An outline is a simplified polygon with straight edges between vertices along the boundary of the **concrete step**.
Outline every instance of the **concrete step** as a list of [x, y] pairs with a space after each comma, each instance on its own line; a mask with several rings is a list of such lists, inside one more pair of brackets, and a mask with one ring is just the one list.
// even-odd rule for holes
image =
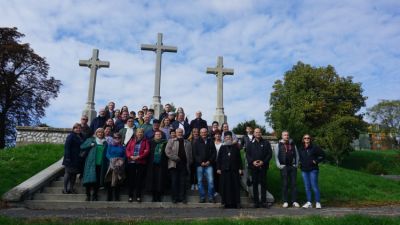
[[[49, 186], [51, 187], [46, 187], [42, 189], [40, 193], [55, 194], [62, 194], [63, 187], [57, 187]], [[186, 192], [188, 196], [198, 196], [199, 194], [200, 193], [196, 190], [187, 190]], [[85, 194], [85, 187], [80, 186], [76, 186], [75, 189], [78, 193], [79, 194]], [[121, 190], [121, 195], [128, 194], [128, 191], [126, 187], [122, 187]], [[99, 191], [99, 195], [103, 195], [107, 193], [105, 189], [103, 188], [102, 187]], [[247, 197], [247, 193], [245, 191], [242, 191], [240, 196]], [[166, 195], [170, 195], [170, 192], [167, 192]], [[145, 195], [148, 192], [144, 192]]]
[[[140, 203], [134, 202], [131, 203], [126, 201], [115, 202], [99, 201], [95, 202], [77, 201], [61, 201], [39, 200], [28, 200], [24, 202], [26, 207], [32, 209], [64, 209], [95, 208], [216, 208], [223, 207], [218, 203], [191, 203], [185, 204], [181, 203], [175, 204], [171, 202], [162, 202], [158, 203], [148, 202], [144, 202]], [[241, 203], [243, 208], [247, 208], [252, 207], [252, 204]]]
[[[85, 201], [86, 195], [84, 194], [55, 194], [41, 193], [37, 193], [36, 195], [35, 193], [33, 200], [39, 200], [58, 201]], [[198, 203], [199, 199], [198, 195], [194, 196], [187, 196], [187, 199], [189, 203]], [[142, 200], [144, 202], [151, 202], [152, 200], [152, 196], [150, 195], [143, 195]], [[171, 202], [172, 200], [170, 195], [167, 195], [163, 196], [163, 202]], [[251, 199], [247, 197], [241, 197], [241, 202], [244, 203], [251, 203]], [[128, 195], [122, 195], [121, 194], [120, 198], [121, 202], [128, 201]], [[99, 201], [106, 201], [106, 197], [107, 198], [105, 194], [101, 194], [100, 196], [99, 194]], [[220, 198], [219, 196], [216, 198], [217, 202], [220, 202]]]

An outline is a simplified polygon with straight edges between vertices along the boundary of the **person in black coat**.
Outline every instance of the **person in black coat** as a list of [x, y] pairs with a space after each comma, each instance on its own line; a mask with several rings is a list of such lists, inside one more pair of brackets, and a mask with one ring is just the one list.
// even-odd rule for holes
[[240, 208], [240, 177], [243, 173], [242, 171], [243, 167], [240, 152], [240, 150], [237, 145], [232, 145], [232, 136], [231, 132], [226, 132], [224, 139], [224, 143], [221, 147], [218, 153], [217, 164], [217, 173], [220, 174], [220, 189], [222, 201], [221, 202], [225, 208]]
[[81, 126], [79, 123], [75, 123], [73, 127], [73, 131], [67, 136], [64, 147], [64, 157], [62, 165], [66, 166], [65, 167], [64, 182], [64, 188], [62, 192], [64, 194], [76, 193], [74, 187], [76, 179], [76, 175], [80, 172], [80, 146], [83, 142], [83, 138], [81, 132]]
[[107, 119], [105, 115], [106, 115], [105, 110], [104, 108], [103, 108], [99, 110], [99, 115], [91, 121], [90, 127], [91, 131], [95, 131], [99, 128], [103, 128], [106, 123]]
[[300, 165], [301, 170], [306, 192], [307, 202], [303, 206], [303, 208], [312, 208], [311, 197], [311, 190], [313, 190], [315, 198], [316, 205], [315, 205], [317, 209], [321, 209], [320, 198], [320, 191], [318, 185], [318, 180], [319, 168], [318, 164], [324, 160], [325, 156], [324, 151], [317, 146], [312, 143], [311, 138], [312, 137], [308, 134], [303, 135], [302, 145], [299, 151]]
[[165, 149], [167, 142], [166, 140], [162, 139], [162, 131], [158, 130], [154, 132], [154, 138], [150, 142], [150, 152], [148, 158], [147, 166], [146, 185], [146, 189], [152, 192], [152, 202], [161, 202], [162, 195], [165, 189], [167, 182], [167, 175], [168, 169], [167, 158], [165, 154]]
[[[246, 154], [248, 164], [251, 174], [253, 185], [253, 191], [254, 205], [256, 208], [263, 207], [268, 207], [266, 200], [266, 190], [267, 192], [266, 177], [267, 171], [269, 167], [269, 162], [272, 157], [272, 150], [271, 145], [268, 140], [263, 139], [262, 136], [261, 129], [257, 128], [254, 131], [255, 138], [248, 147]], [[261, 202], [259, 196], [259, 192], [258, 185], [262, 186], [261, 187]]]
[[208, 129], [207, 122], [208, 121], [201, 119], [202, 115], [201, 111], [197, 111], [196, 114], [196, 118], [190, 122], [190, 125], [191, 129], [196, 128], [200, 130], [203, 128], [204, 128]]
[[205, 203], [205, 192], [203, 182], [203, 175], [207, 180], [208, 194], [208, 198], [209, 202], [214, 202], [215, 204], [214, 194], [213, 165], [216, 159], [216, 149], [214, 143], [211, 138], [208, 138], [208, 133], [206, 128], [202, 128], [200, 131], [200, 137], [194, 143], [193, 150], [193, 154], [194, 162], [197, 174], [198, 185], [200, 197], [200, 203]]

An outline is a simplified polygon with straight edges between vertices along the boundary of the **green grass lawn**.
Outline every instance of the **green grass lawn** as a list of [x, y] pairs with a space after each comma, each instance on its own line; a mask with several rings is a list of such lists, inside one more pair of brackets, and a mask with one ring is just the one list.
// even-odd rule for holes
[[10, 189], [19, 184], [50, 165], [60, 159], [63, 155], [63, 145], [47, 144], [34, 144], [8, 149], [0, 150], [0, 197], [6, 192]]
[[5, 225], [62, 225], [66, 224], [75, 225], [103, 225], [107, 224], [114, 225], [130, 225], [134, 224], [141, 225], [170, 225], [174, 224], [185, 225], [212, 225], [210, 224], [223, 225], [231, 224], [238, 225], [246, 224], [257, 225], [262, 225], [267, 224], [272, 225], [276, 224], [283, 225], [322, 225], [320, 224], [329, 225], [392, 225], [400, 223], [400, 218], [384, 217], [374, 217], [355, 215], [349, 215], [351, 216], [337, 217], [321, 217], [317, 216], [296, 218], [283, 217], [279, 218], [253, 219], [221, 219], [199, 220], [195, 220], [187, 221], [189, 220], [171, 221], [167, 220], [159, 221], [114, 221], [114, 222], [102, 220], [67, 220], [69, 221], [55, 219], [47, 220], [39, 220], [13, 219], [5, 217], [0, 217], [0, 224]]
[[345, 158], [341, 164], [341, 168], [342, 167], [354, 170], [362, 171], [366, 171], [367, 165], [374, 161], [375, 161], [383, 165], [385, 171], [389, 174], [400, 175], [400, 150], [362, 150], [360, 151], [355, 151], [350, 153], [350, 155]]

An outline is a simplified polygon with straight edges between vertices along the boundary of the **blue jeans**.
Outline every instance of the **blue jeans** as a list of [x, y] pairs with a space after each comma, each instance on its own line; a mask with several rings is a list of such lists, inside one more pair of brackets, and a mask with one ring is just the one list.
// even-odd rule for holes
[[307, 201], [310, 202], [312, 201], [312, 197], [311, 188], [313, 191], [315, 196], [315, 200], [316, 202], [320, 202], [320, 193], [318, 185], [318, 178], [319, 170], [314, 170], [306, 172], [302, 171], [302, 175], [305, 187]]
[[213, 199], [214, 197], [214, 189], [213, 172], [213, 168], [212, 166], [204, 167], [199, 166], [198, 168], [197, 166], [197, 173], [198, 185], [200, 197], [200, 199], [205, 199], [205, 193], [204, 186], [202, 181], [203, 175], [205, 176], [207, 180], [208, 192], [208, 197], [209, 199]]

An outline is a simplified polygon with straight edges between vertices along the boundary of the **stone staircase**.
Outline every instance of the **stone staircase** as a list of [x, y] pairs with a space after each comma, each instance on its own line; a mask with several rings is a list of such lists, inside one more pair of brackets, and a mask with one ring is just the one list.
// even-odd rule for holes
[[[152, 196], [148, 193], [144, 193], [141, 203], [135, 202], [128, 202], [128, 196], [126, 187], [121, 188], [120, 201], [106, 201], [107, 192], [103, 189], [99, 189], [99, 201], [91, 202], [84, 201], [86, 197], [85, 190], [78, 179], [75, 188], [79, 194], [62, 194], [64, 168], [62, 165], [62, 159], [32, 177], [12, 189], [3, 195], [2, 198], [10, 207], [23, 207], [33, 209], [73, 209], [96, 208], [216, 208], [221, 207], [219, 195], [217, 198], [217, 203], [199, 203], [199, 191], [187, 190], [187, 204], [180, 203], [176, 204], [172, 203], [170, 194], [166, 193], [163, 197], [162, 202], [152, 202]], [[252, 196], [252, 189], [246, 186], [247, 172], [242, 176], [241, 207], [253, 207], [251, 196]], [[267, 203], [273, 203], [275, 198], [269, 193], [267, 193]]]
[[[99, 189], [99, 201], [91, 202], [85, 201], [86, 196], [84, 186], [83, 188], [79, 182], [76, 185], [76, 190], [79, 194], [62, 194], [63, 186], [63, 177], [58, 177], [58, 178], [33, 195], [31, 200], [25, 200], [25, 207], [33, 209], [62, 209], [85, 208], [212, 208], [221, 207], [219, 195], [217, 198], [217, 203], [199, 203], [199, 195], [198, 191], [190, 190], [187, 191], [187, 204], [180, 203], [176, 204], [172, 204], [170, 194], [163, 195], [162, 202], [152, 202], [152, 197], [150, 193], [144, 193], [141, 203], [135, 202], [128, 202], [127, 188], [122, 186], [121, 190], [120, 201], [106, 201], [107, 193], [105, 189]], [[242, 207], [250, 207], [252, 202], [247, 192], [243, 191], [241, 193], [241, 201]]]

